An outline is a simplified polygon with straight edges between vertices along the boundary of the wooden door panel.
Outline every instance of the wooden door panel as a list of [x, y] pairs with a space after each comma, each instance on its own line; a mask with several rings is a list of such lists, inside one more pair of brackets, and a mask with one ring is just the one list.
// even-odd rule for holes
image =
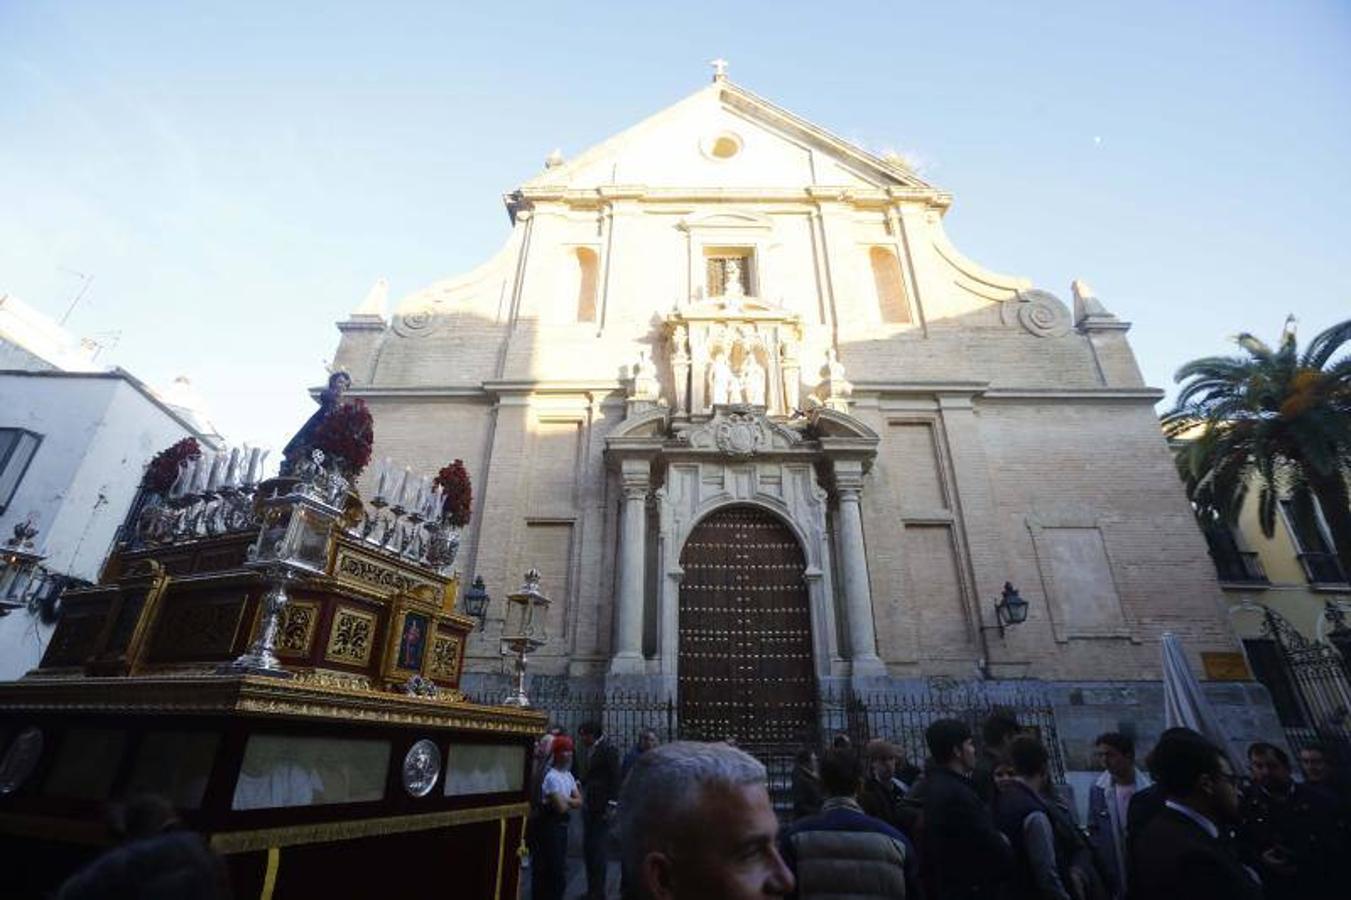
[[681, 563], [685, 573], [680, 592], [679, 649], [679, 702], [682, 733], [692, 737], [715, 740], [730, 737], [745, 745], [795, 744], [810, 732], [816, 713], [809, 602], [805, 578], [805, 559], [795, 537], [785, 524], [769, 513], [750, 507], [731, 507], [710, 516], [695, 527], [681, 553]]

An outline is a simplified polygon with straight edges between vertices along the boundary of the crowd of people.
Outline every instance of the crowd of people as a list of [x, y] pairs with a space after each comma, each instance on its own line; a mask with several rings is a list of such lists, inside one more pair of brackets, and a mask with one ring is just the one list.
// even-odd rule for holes
[[578, 728], [579, 755], [571, 738], [555, 729], [538, 743], [530, 829], [532, 900], [564, 900], [568, 819], [574, 810], [581, 814], [588, 900], [604, 897], [607, 848], [617, 839], [623, 897], [664, 900], [789, 896], [803, 898], [926, 898], [930, 900], [1221, 900], [1326, 900], [1348, 896], [1347, 878], [1339, 877], [1341, 854], [1351, 850], [1351, 788], [1329, 747], [1307, 745], [1298, 754], [1305, 780], [1296, 782], [1290, 758], [1280, 747], [1262, 741], [1249, 747], [1247, 773], [1235, 773], [1224, 751], [1189, 728], [1165, 730], [1140, 767], [1131, 736], [1113, 731], [1097, 737], [1094, 750], [1103, 770], [1088, 789], [1086, 821], [1080, 822], [1063, 786], [1055, 784], [1048, 748], [1010, 715], [996, 714], [982, 723], [980, 743], [962, 720], [938, 719], [924, 733], [929, 756], [921, 770], [895, 745], [877, 738], [858, 749], [842, 734], [823, 753], [803, 749], [792, 770], [791, 818], [782, 823], [771, 802], [765, 766], [730, 742], [660, 744], [650, 730], [623, 757], [594, 722]]

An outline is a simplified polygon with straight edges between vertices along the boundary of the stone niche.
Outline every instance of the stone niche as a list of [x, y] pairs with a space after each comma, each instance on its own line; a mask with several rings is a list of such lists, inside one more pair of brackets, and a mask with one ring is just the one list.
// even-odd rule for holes
[[675, 418], [703, 418], [712, 414], [714, 405], [745, 405], [764, 408], [768, 415], [787, 416], [801, 407], [802, 397], [799, 353], [803, 332], [800, 317], [772, 305], [750, 298], [732, 296], [694, 302], [673, 312], [664, 323], [665, 356], [675, 394], [668, 399]]

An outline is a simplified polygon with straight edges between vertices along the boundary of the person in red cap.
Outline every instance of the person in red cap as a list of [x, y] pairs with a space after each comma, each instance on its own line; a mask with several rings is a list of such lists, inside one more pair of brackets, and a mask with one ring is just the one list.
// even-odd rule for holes
[[551, 745], [552, 766], [544, 775], [540, 799], [544, 811], [539, 820], [538, 847], [540, 854], [537, 864], [540, 868], [534, 873], [542, 890], [533, 896], [538, 900], [562, 900], [567, 885], [566, 861], [570, 812], [580, 807], [582, 800], [577, 783], [571, 772], [574, 750], [573, 740], [568, 735], [557, 735]]

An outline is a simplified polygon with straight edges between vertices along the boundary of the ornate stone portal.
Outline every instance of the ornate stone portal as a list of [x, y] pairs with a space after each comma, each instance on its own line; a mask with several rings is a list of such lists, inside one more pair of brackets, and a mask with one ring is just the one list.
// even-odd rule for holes
[[[607, 439], [607, 458], [620, 477], [623, 491], [616, 603], [615, 649], [610, 670], [616, 675], [659, 674], [674, 684], [679, 663], [681, 585], [686, 577], [681, 554], [695, 529], [712, 515], [733, 507], [759, 509], [781, 520], [801, 546], [811, 623], [812, 668], [817, 678], [846, 675], [868, 677], [885, 674], [877, 649], [859, 506], [864, 475], [876, 452], [878, 436], [851, 416], [823, 407], [791, 423], [769, 417], [761, 406], [715, 404], [710, 418], [692, 422], [660, 408], [629, 420]], [[648, 539], [656, 540], [656, 611], [646, 613]], [[648, 498], [656, 500], [658, 525], [654, 535], [648, 531]], [[747, 558], [744, 562], [750, 576], [762, 560]], [[844, 648], [837, 639], [836, 621], [843, 618]]]

